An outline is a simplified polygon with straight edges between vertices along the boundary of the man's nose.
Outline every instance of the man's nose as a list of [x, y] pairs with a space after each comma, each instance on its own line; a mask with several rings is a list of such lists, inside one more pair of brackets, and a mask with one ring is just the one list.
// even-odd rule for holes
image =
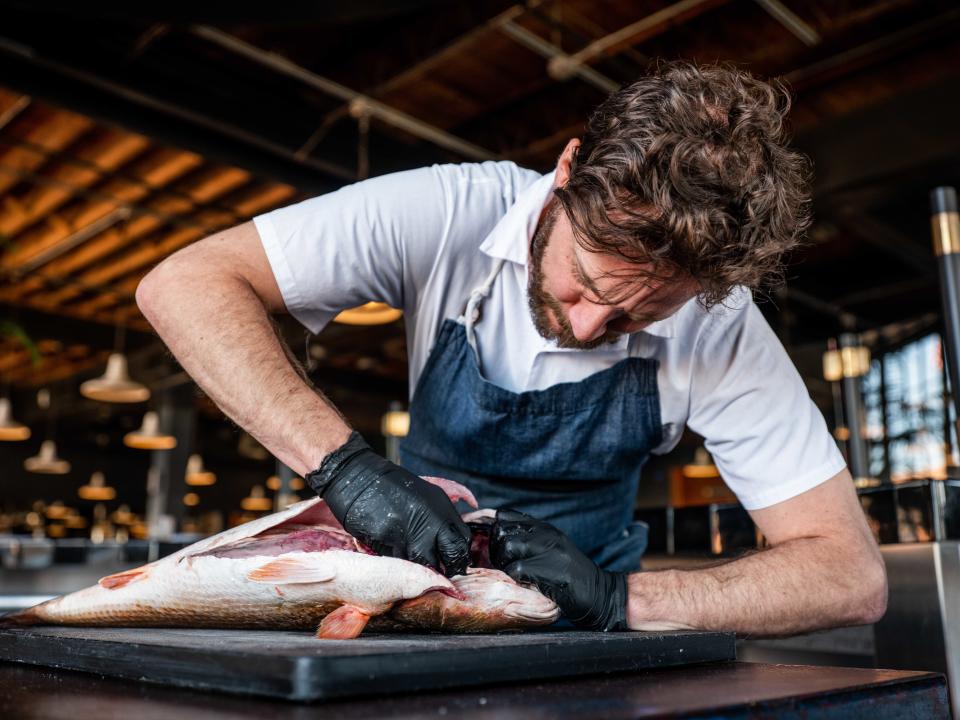
[[602, 335], [611, 317], [612, 307], [580, 301], [569, 310], [568, 317], [571, 328], [576, 338], [581, 342], [588, 342]]

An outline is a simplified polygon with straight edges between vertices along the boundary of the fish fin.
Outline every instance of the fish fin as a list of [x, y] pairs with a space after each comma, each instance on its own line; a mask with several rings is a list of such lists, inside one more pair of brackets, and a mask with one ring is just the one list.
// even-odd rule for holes
[[324, 617], [316, 633], [317, 639], [353, 639], [360, 635], [370, 619], [370, 615], [354, 606], [348, 605], [343, 605]]
[[472, 492], [465, 486], [457, 482], [444, 478], [429, 476], [424, 476], [423, 479], [441, 488], [447, 495], [451, 502], [456, 502], [461, 499], [474, 509], [478, 509], [478, 502]]
[[336, 574], [335, 569], [326, 562], [319, 561], [315, 558], [307, 559], [287, 557], [272, 561], [250, 572], [247, 577], [249, 581], [273, 584], [298, 584], [321, 583], [333, 580]]
[[102, 587], [108, 589], [118, 589], [134, 581], [146, 576], [148, 571], [143, 567], [133, 569], [120, 572], [101, 578], [97, 583]]

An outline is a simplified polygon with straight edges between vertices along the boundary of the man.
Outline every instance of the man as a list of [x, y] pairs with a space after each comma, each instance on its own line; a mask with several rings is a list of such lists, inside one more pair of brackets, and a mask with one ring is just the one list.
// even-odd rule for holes
[[[681, 63], [664, 66], [611, 96], [594, 114], [582, 139], [568, 142], [553, 173], [542, 177], [508, 162], [438, 166], [377, 178], [271, 213], [182, 250], [152, 271], [137, 290], [139, 306], [186, 369], [227, 414], [309, 482], [350, 532], [380, 551], [430, 565], [452, 575], [467, 568], [469, 532], [444, 494], [417, 476], [439, 475], [467, 483], [485, 507], [500, 508], [490, 544], [494, 564], [556, 598], [565, 616], [582, 627], [606, 629], [723, 629], [754, 634], [781, 634], [877, 620], [886, 608], [886, 576], [841, 456], [786, 354], [753, 303], [749, 292], [777, 274], [783, 255], [796, 245], [808, 221], [804, 158], [785, 147], [783, 122], [790, 102], [784, 92], [739, 71]], [[410, 354], [411, 424], [400, 467], [374, 454], [325, 397], [303, 380], [272, 329], [269, 313], [287, 311], [316, 333], [341, 309], [372, 300], [387, 302], [405, 311]], [[638, 573], [647, 528], [630, 520], [644, 460], [675, 445], [685, 424], [702, 434], [721, 471], [771, 545], [766, 550], [705, 569]]]

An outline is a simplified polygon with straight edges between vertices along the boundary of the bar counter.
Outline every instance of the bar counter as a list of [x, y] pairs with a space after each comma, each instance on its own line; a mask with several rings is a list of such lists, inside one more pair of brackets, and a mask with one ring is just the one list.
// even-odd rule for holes
[[512, 718], [531, 720], [542, 718], [657, 718], [681, 716], [688, 718], [839, 718], [868, 717], [873, 720], [914, 718], [932, 720], [950, 717], [945, 681], [942, 675], [919, 672], [728, 662], [580, 679], [493, 686], [364, 700], [349, 700], [306, 705], [176, 689], [12, 663], [0, 663], [0, 718], [75, 720], [79, 718], [157, 720], [287, 717], [356, 720], [371, 718]]

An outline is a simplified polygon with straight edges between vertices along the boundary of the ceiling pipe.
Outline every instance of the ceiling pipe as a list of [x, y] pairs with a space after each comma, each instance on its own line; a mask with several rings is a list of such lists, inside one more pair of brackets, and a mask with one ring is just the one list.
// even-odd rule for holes
[[361, 102], [366, 112], [384, 122], [438, 146], [475, 160], [493, 160], [499, 158], [494, 153], [393, 108], [372, 98], [304, 68], [276, 53], [264, 50], [229, 34], [209, 26], [195, 25], [190, 28], [193, 34], [284, 75], [297, 79], [322, 92], [352, 104]]
[[24, 262], [13, 268], [12, 273], [18, 278], [33, 271], [45, 264], [61, 256], [82, 244], [94, 236], [131, 217], [132, 212], [130, 208], [121, 206], [89, 224], [77, 230], [54, 245], [38, 253]]
[[499, 24], [499, 29], [520, 44], [548, 59], [548, 73], [556, 80], [566, 80], [574, 76], [579, 77], [608, 95], [620, 88], [620, 84], [597, 71], [576, 61], [569, 55], [556, 46], [508, 19]]
[[31, 104], [31, 98], [27, 95], [23, 95], [11, 106], [7, 110], [0, 114], [0, 131], [4, 128], [26, 109]]
[[821, 37], [817, 31], [804, 21], [779, 0], [753, 0], [759, 5], [784, 27], [805, 44], [810, 47], [818, 45], [821, 41]]
[[562, 59], [554, 60], [551, 69], [551, 75], [559, 80], [566, 73], [580, 74], [587, 64], [618, 52], [622, 49], [665, 32], [670, 27], [719, 5], [725, 4], [730, 0], [682, 0], [594, 41], [581, 50]]

